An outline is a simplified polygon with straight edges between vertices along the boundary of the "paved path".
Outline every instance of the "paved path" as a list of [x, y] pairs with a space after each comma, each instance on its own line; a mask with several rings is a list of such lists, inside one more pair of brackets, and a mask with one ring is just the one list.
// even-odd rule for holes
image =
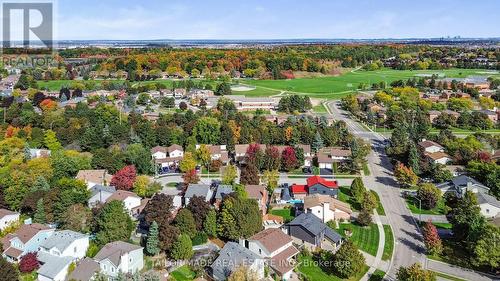
[[[469, 280], [474, 281], [487, 281], [494, 280], [488, 276], [483, 273], [480, 273], [470, 269], [466, 269], [456, 266], [441, 262], [429, 259], [427, 259], [426, 264], [426, 268], [430, 270], [443, 273], [448, 275], [455, 276], [461, 279]], [[496, 281], [500, 279], [495, 279]]]
[[372, 152], [368, 157], [368, 165], [372, 175], [363, 177], [365, 185], [379, 194], [381, 201], [385, 209], [387, 223], [391, 225], [395, 240], [393, 258], [390, 264], [386, 279], [391, 280], [395, 280], [397, 271], [400, 266], [408, 266], [417, 262], [424, 264], [425, 261], [424, 248], [420, 233], [413, 217], [407, 208], [404, 200], [400, 195], [400, 190], [393, 176], [392, 167], [389, 159], [385, 153], [384, 142], [385, 138], [381, 135], [375, 132], [370, 131], [356, 122], [349, 118], [347, 114], [340, 109], [336, 102], [327, 102], [327, 110], [338, 120], [343, 120], [354, 135], [370, 142], [372, 146]]
[[[365, 281], [369, 280], [369, 277], [374, 273], [376, 269], [380, 268], [381, 266], [380, 264], [382, 260], [381, 260], [383, 253], [385, 242], [385, 234], [381, 220], [376, 210], [374, 210], [374, 216], [373, 216], [378, 228], [379, 234], [379, 241], [378, 246], [377, 253], [374, 259], [371, 263], [367, 263], [370, 267], [368, 271], [361, 279], [361, 281]], [[387, 269], [387, 266], [383, 267]]]
[[420, 214], [422, 215], [417, 214], [413, 214], [413, 215], [416, 220], [420, 220], [424, 222], [426, 222], [430, 220], [433, 222], [446, 223], [448, 223], [448, 220], [445, 215], [438, 215]]

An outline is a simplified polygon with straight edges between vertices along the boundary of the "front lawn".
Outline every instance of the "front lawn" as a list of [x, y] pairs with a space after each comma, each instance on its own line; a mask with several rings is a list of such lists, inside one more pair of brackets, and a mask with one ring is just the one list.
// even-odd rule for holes
[[335, 281], [346, 280], [351, 281], [360, 280], [368, 270], [369, 268], [366, 264], [360, 271], [357, 275], [352, 277], [348, 279], [343, 279], [333, 275], [331, 275], [325, 272], [319, 267], [317, 262], [315, 262], [311, 256], [306, 256], [300, 255], [298, 259], [300, 264], [297, 268], [298, 271], [308, 279], [305, 280], [324, 281]]
[[441, 215], [445, 215], [447, 212], [447, 208], [443, 199], [440, 199], [437, 204], [435, 208], [429, 210], [423, 209], [419, 209], [419, 201], [415, 199], [411, 198], [407, 198], [406, 201], [408, 207], [413, 214], [420, 214]]
[[376, 208], [378, 215], [385, 215], [385, 211], [383, 206], [380, 200], [380, 198], [377, 192], [376, 192], [372, 190], [370, 192], [376, 197], [377, 203], [377, 208]]
[[172, 276], [174, 280], [179, 281], [189, 281], [194, 280], [194, 279], [196, 276], [195, 272], [190, 269], [188, 265], [184, 265], [176, 269], [175, 271], [171, 272], [171, 276]]
[[350, 204], [351, 208], [358, 211], [361, 209], [360, 205], [355, 199], [352, 195], [349, 186], [341, 186], [340, 188], [339, 186], [338, 199], [341, 201]]
[[312, 107], [312, 111], [316, 113], [327, 113], [327, 111], [324, 105], [322, 104], [324, 103], [321, 103], [317, 105]]
[[283, 209], [275, 209], [271, 210], [271, 214], [283, 217], [283, 218], [285, 222], [289, 222], [295, 218], [292, 214], [292, 212], [291, 208], [287, 208]]
[[[359, 249], [371, 255], [376, 256], [379, 242], [379, 233], [377, 225], [374, 223], [366, 227], [364, 227], [354, 223], [340, 223], [337, 232], [341, 235], [347, 239], [351, 240]], [[346, 229], [350, 229], [352, 232], [352, 236], [347, 237], [345, 231]]]
[[439, 261], [466, 268], [468, 268], [484, 272], [489, 272], [489, 268], [485, 267], [475, 267], [472, 263], [471, 255], [463, 245], [463, 244], [456, 241], [452, 239], [442, 239], [443, 248], [443, 252], [438, 256], [434, 255], [427, 255], [428, 258]]
[[394, 247], [394, 239], [391, 227], [390, 225], [383, 225], [385, 237], [384, 248], [382, 258], [382, 260], [387, 261], [385, 260], [390, 260], [392, 256]]
[[370, 275], [369, 281], [382, 281], [386, 273], [383, 271], [378, 269], [377, 268], [371, 276]]
[[443, 279], [454, 281], [465, 281], [465, 279], [463, 279], [456, 277], [452, 276], [442, 273], [434, 271], [432, 272], [438, 277], [445, 278]]

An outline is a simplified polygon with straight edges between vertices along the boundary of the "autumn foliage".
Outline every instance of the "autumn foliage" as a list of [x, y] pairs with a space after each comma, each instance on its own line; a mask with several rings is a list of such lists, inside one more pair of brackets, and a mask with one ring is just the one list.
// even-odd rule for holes
[[290, 147], [286, 147], [285, 149], [282, 153], [282, 165], [284, 170], [287, 171], [288, 171], [292, 170], [297, 167], [297, 160], [294, 148], [289, 146]]
[[123, 190], [128, 190], [132, 189], [134, 183], [136, 178], [136, 171], [135, 166], [131, 165], [129, 165], [116, 172], [117, 173], [113, 176], [110, 184], [118, 189]]
[[40, 264], [37, 258], [37, 257], [36, 253], [32, 252], [31, 252], [21, 257], [21, 259], [19, 263], [19, 270], [24, 273], [28, 273], [33, 271], [39, 268]]
[[49, 111], [53, 110], [57, 107], [57, 103], [54, 101], [50, 99], [44, 99], [40, 104], [40, 108], [44, 111]]
[[442, 242], [439, 236], [436, 226], [429, 220], [430, 221], [426, 222], [423, 228], [423, 235], [426, 248], [429, 254], [433, 255], [440, 254], [442, 251]]

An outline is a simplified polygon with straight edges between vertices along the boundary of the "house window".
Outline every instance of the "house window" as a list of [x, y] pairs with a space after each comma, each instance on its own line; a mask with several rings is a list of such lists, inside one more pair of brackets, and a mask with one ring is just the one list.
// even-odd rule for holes
[[486, 209], [486, 213], [489, 213], [490, 210], [488, 209]]
[[320, 213], [320, 210], [318, 210], [318, 213]]
[[77, 247], [75, 245], [74, 249], [74, 253], [78, 252], [77, 251]]
[[259, 254], [262, 254], [262, 250], [260, 248], [259, 250]]
[[103, 269], [106, 270], [106, 266], [107, 265], [103, 264]]
[[111, 267], [111, 272], [114, 273], [114, 267]]

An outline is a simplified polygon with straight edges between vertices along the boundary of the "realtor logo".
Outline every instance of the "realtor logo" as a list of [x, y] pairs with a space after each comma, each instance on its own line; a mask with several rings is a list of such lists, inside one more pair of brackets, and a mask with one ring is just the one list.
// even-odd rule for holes
[[[53, 49], [53, 2], [22, 2], [20, 3], [2, 2], [2, 34], [3, 48], [19, 47], [20, 45], [25, 48], [32, 47]], [[15, 44], [12, 42], [22, 42], [22, 44]]]

